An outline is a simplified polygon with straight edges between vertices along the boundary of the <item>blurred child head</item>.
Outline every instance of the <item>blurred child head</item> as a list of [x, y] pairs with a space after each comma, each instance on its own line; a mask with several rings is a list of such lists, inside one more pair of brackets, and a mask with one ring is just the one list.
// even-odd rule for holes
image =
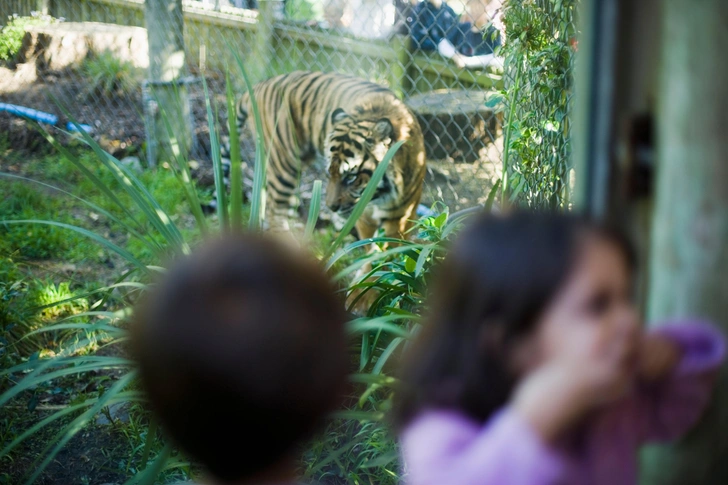
[[396, 425], [403, 427], [419, 412], [427, 408], [454, 409], [482, 422], [506, 404], [517, 382], [526, 375], [574, 345], [595, 341], [600, 346], [625, 345], [624, 376], [629, 379], [639, 335], [637, 318], [631, 299], [631, 281], [634, 262], [631, 248], [620, 233], [577, 216], [523, 212], [505, 216], [479, 215], [462, 232], [452, 246], [432, 285], [430, 317], [403, 368], [403, 386], [395, 412]]
[[343, 304], [335, 297], [334, 289], [318, 265], [293, 253], [276, 241], [259, 235], [233, 235], [210, 243], [172, 267], [159, 286], [148, 294], [137, 310], [133, 335], [133, 348], [139, 363], [142, 383], [163, 427], [175, 443], [193, 459], [203, 465], [218, 483], [279, 481], [281, 473], [292, 471], [298, 444], [312, 435], [327, 413], [337, 405], [343, 390], [347, 368]]

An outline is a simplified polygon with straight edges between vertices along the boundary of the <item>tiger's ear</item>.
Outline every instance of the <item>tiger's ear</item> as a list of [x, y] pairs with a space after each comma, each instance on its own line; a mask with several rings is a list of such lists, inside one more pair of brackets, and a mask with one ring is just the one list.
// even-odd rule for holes
[[343, 109], [340, 108], [336, 108], [331, 114], [331, 124], [335, 124], [341, 121], [345, 118], [349, 116], [348, 115]]
[[394, 132], [393, 126], [390, 121], [390, 120], [386, 118], [382, 118], [376, 123], [372, 129], [372, 137], [378, 142], [384, 141], [386, 144], [388, 138], [391, 142]]

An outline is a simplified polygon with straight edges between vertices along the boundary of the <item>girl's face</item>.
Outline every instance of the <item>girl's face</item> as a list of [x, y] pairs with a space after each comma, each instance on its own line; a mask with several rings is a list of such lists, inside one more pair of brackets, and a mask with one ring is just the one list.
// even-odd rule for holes
[[626, 380], [633, 377], [636, 366], [637, 349], [641, 333], [638, 318], [631, 297], [631, 272], [623, 254], [612, 242], [590, 235], [585, 237], [571, 274], [546, 309], [534, 332], [522, 348], [519, 368], [526, 373], [555, 359], [581, 354], [587, 349], [619, 356], [620, 367]]

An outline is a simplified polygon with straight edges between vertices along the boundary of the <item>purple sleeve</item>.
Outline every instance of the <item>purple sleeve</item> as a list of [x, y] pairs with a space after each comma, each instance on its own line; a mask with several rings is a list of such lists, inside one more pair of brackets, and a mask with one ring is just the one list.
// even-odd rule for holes
[[564, 466], [560, 457], [544, 444], [527, 423], [509, 409], [505, 409], [491, 419], [484, 428], [455, 413], [440, 411], [427, 412], [416, 419], [402, 435], [402, 447], [406, 472], [405, 484], [410, 485], [548, 485], [556, 483], [563, 473]]
[[682, 359], [669, 378], [656, 384], [643, 386], [638, 397], [640, 420], [643, 426], [642, 435], [643, 441], [672, 441], [678, 439], [692, 428], [697, 422], [710, 401], [714, 377], [725, 359], [726, 349], [725, 338], [717, 328], [710, 324], [698, 321], [687, 323], [673, 323], [661, 325], [650, 331], [666, 337], [678, 345], [682, 352]]

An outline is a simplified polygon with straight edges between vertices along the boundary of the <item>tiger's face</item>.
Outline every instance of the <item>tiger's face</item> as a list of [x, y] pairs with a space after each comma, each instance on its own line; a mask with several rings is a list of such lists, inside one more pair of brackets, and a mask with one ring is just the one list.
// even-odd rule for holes
[[[331, 115], [332, 128], [328, 136], [325, 148], [325, 157], [328, 165], [329, 179], [326, 194], [326, 204], [333, 211], [343, 215], [348, 215], [360, 198], [374, 171], [391, 145], [394, 132], [390, 119], [384, 118], [377, 120], [360, 120], [339, 108], [333, 111]], [[389, 189], [389, 182], [385, 174], [372, 200], [383, 197]]]

